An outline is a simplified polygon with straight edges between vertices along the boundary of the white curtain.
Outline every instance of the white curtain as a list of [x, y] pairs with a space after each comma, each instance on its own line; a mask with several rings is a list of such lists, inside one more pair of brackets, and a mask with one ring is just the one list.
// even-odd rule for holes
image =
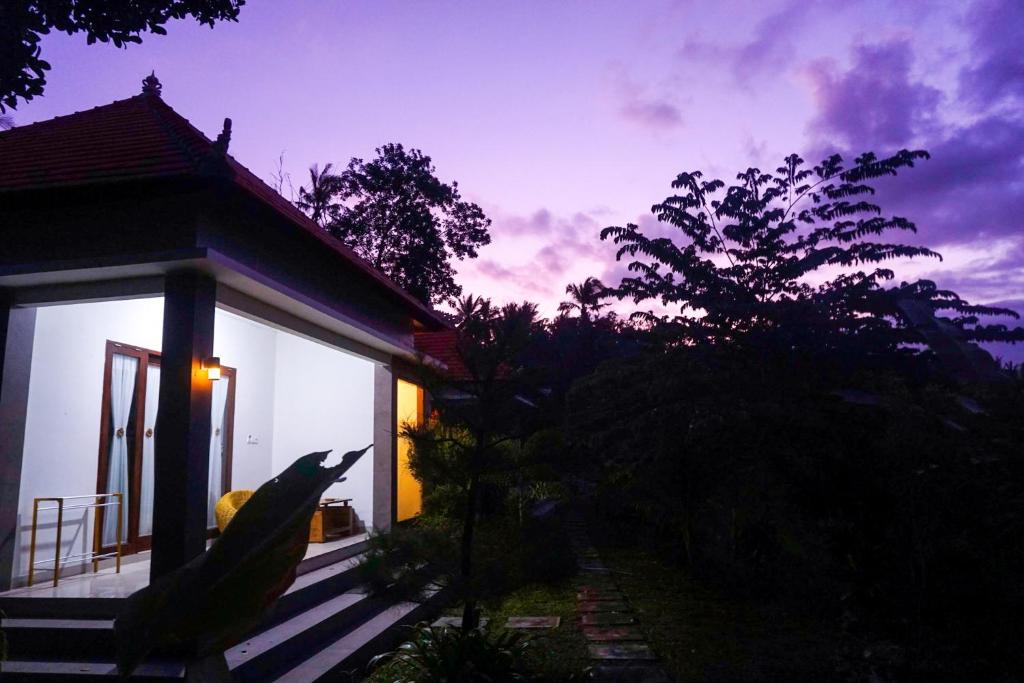
[[154, 474], [155, 430], [159, 398], [160, 376], [160, 366], [151, 364], [147, 367], [147, 372], [144, 415], [142, 419], [142, 437], [143, 441], [140, 494], [139, 536], [151, 536], [152, 528]]
[[[123, 493], [123, 512], [122, 543], [127, 535], [129, 501], [128, 446], [129, 436], [127, 432], [129, 417], [134, 396], [138, 359], [115, 353], [112, 357], [110, 387], [110, 415], [113, 431], [111, 437], [108, 458], [108, 472], [106, 493]], [[104, 545], [113, 545], [117, 537], [117, 507], [108, 507], [103, 517], [103, 530], [102, 537]], [[112, 497], [106, 502], [115, 502]]]
[[208, 512], [208, 527], [216, 527], [215, 506], [221, 496], [225, 430], [226, 424], [226, 403], [230, 379], [222, 376], [222, 380], [213, 381], [212, 394], [211, 429], [209, 464]]

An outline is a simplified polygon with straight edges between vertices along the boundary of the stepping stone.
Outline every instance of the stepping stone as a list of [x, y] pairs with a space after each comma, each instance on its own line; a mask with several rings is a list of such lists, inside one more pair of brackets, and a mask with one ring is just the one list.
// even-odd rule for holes
[[512, 629], [546, 629], [557, 628], [560, 624], [560, 617], [556, 616], [544, 616], [540, 617], [509, 617], [504, 627]]
[[590, 641], [603, 642], [644, 641], [643, 635], [635, 628], [631, 626], [608, 626], [606, 627], [585, 627], [583, 631], [585, 638]]
[[[462, 616], [445, 616], [436, 620], [432, 625], [434, 627], [439, 627], [462, 628]], [[486, 626], [489, 620], [485, 617], [479, 619], [479, 627], [481, 628]]]
[[634, 624], [636, 619], [629, 613], [621, 612], [606, 612], [604, 613], [585, 613], [581, 615], [581, 624], [584, 626], [618, 626]]
[[588, 648], [591, 658], [601, 660], [652, 660], [656, 659], [654, 655], [646, 644], [642, 643], [617, 643], [613, 644], [590, 644]]
[[593, 575], [587, 577], [576, 586], [578, 592], [591, 593], [618, 592], [619, 590], [616, 584], [608, 577], [597, 575]]
[[625, 681], [632, 683], [670, 683], [671, 679], [664, 670], [655, 664], [634, 664], [624, 661], [604, 660], [609, 663], [595, 666], [592, 671], [592, 680], [599, 682], [618, 683]]
[[617, 601], [586, 601], [578, 603], [578, 611], [582, 613], [630, 612], [630, 608], [625, 602]]
[[577, 594], [577, 599], [581, 601], [620, 601], [624, 599], [623, 594], [618, 589], [612, 588], [601, 588], [597, 589], [589, 588], [580, 588]]

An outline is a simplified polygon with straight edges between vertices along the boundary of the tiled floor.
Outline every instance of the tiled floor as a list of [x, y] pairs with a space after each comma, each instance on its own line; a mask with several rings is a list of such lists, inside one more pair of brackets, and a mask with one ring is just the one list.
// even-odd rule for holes
[[[112, 563], [96, 573], [88, 572], [72, 576], [63, 577], [55, 588], [47, 574], [33, 586], [20, 588], [0, 593], [0, 597], [63, 598], [124, 598], [148, 584], [150, 564], [146, 552], [126, 558], [122, 565], [120, 574], [116, 573]], [[325, 543], [313, 543], [309, 544], [305, 558], [308, 559], [361, 542], [368, 536], [364, 533]]]

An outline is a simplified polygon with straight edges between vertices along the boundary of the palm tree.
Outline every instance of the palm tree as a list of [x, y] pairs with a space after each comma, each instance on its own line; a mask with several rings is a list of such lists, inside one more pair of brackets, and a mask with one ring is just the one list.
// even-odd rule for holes
[[309, 168], [310, 180], [310, 187], [308, 191], [303, 185], [299, 189], [299, 198], [296, 205], [310, 216], [312, 220], [322, 227], [326, 227], [337, 212], [337, 206], [334, 202], [335, 197], [341, 192], [341, 177], [332, 172], [333, 164], [328, 162], [321, 171], [316, 163]]
[[491, 319], [496, 312], [493, 308], [491, 301], [481, 296], [476, 296], [469, 294], [464, 297], [456, 298], [455, 311], [455, 315], [456, 327], [461, 328], [468, 321], [476, 319], [481, 319], [487, 321]]
[[576, 284], [570, 283], [566, 288], [566, 293], [570, 295], [571, 300], [561, 302], [558, 307], [559, 312], [567, 314], [575, 310], [579, 310], [580, 318], [589, 321], [592, 314], [609, 305], [601, 301], [608, 296], [606, 286], [597, 278], [592, 276], [586, 278], [582, 283]]

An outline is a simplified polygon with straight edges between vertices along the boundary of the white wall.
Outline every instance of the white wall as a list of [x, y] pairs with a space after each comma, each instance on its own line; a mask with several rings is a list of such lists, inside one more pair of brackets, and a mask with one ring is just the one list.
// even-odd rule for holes
[[[96, 491], [104, 365], [107, 339], [159, 351], [161, 345], [163, 298], [41, 307], [37, 312], [28, 401], [19, 506], [19, 550], [15, 554], [14, 576], [27, 576], [33, 497], [66, 496], [92, 493]], [[63, 555], [92, 551], [92, 511], [76, 510], [66, 514], [63, 530]], [[36, 559], [52, 558], [54, 553], [56, 512], [41, 513]]]
[[[311, 452], [332, 449], [326, 464], [336, 464], [345, 452], [365, 447], [373, 441], [373, 364], [369, 361], [287, 333], [279, 333], [277, 344], [274, 431], [274, 473], [281, 472], [297, 458]], [[372, 519], [372, 451], [366, 453], [346, 475], [347, 481], [331, 487], [325, 495], [330, 497], [351, 498], [358, 520], [369, 527]]]
[[256, 489], [273, 475], [272, 455], [273, 443], [276, 345], [279, 332], [267, 326], [217, 308], [215, 315], [214, 354], [220, 358], [222, 364], [237, 369], [232, 457], [231, 489]]
[[[328, 462], [336, 462], [343, 452], [368, 445], [372, 441], [373, 367], [371, 362], [217, 308], [214, 349], [224, 365], [237, 369], [232, 478], [231, 487], [254, 489], [288, 466], [295, 458], [314, 450], [335, 450]], [[156, 351], [161, 349], [163, 298], [41, 307], [37, 312], [29, 391], [19, 509], [19, 536], [13, 576], [27, 576], [33, 497], [88, 494], [96, 491], [105, 351], [107, 339]], [[352, 498], [360, 520], [372, 519], [372, 457], [369, 453], [348, 473], [349, 481], [331, 488], [327, 495]], [[92, 551], [92, 512], [77, 510], [65, 515], [62, 555]], [[41, 518], [36, 560], [54, 557], [55, 512]], [[82, 564], [81, 560], [68, 566], [69, 573]]]

